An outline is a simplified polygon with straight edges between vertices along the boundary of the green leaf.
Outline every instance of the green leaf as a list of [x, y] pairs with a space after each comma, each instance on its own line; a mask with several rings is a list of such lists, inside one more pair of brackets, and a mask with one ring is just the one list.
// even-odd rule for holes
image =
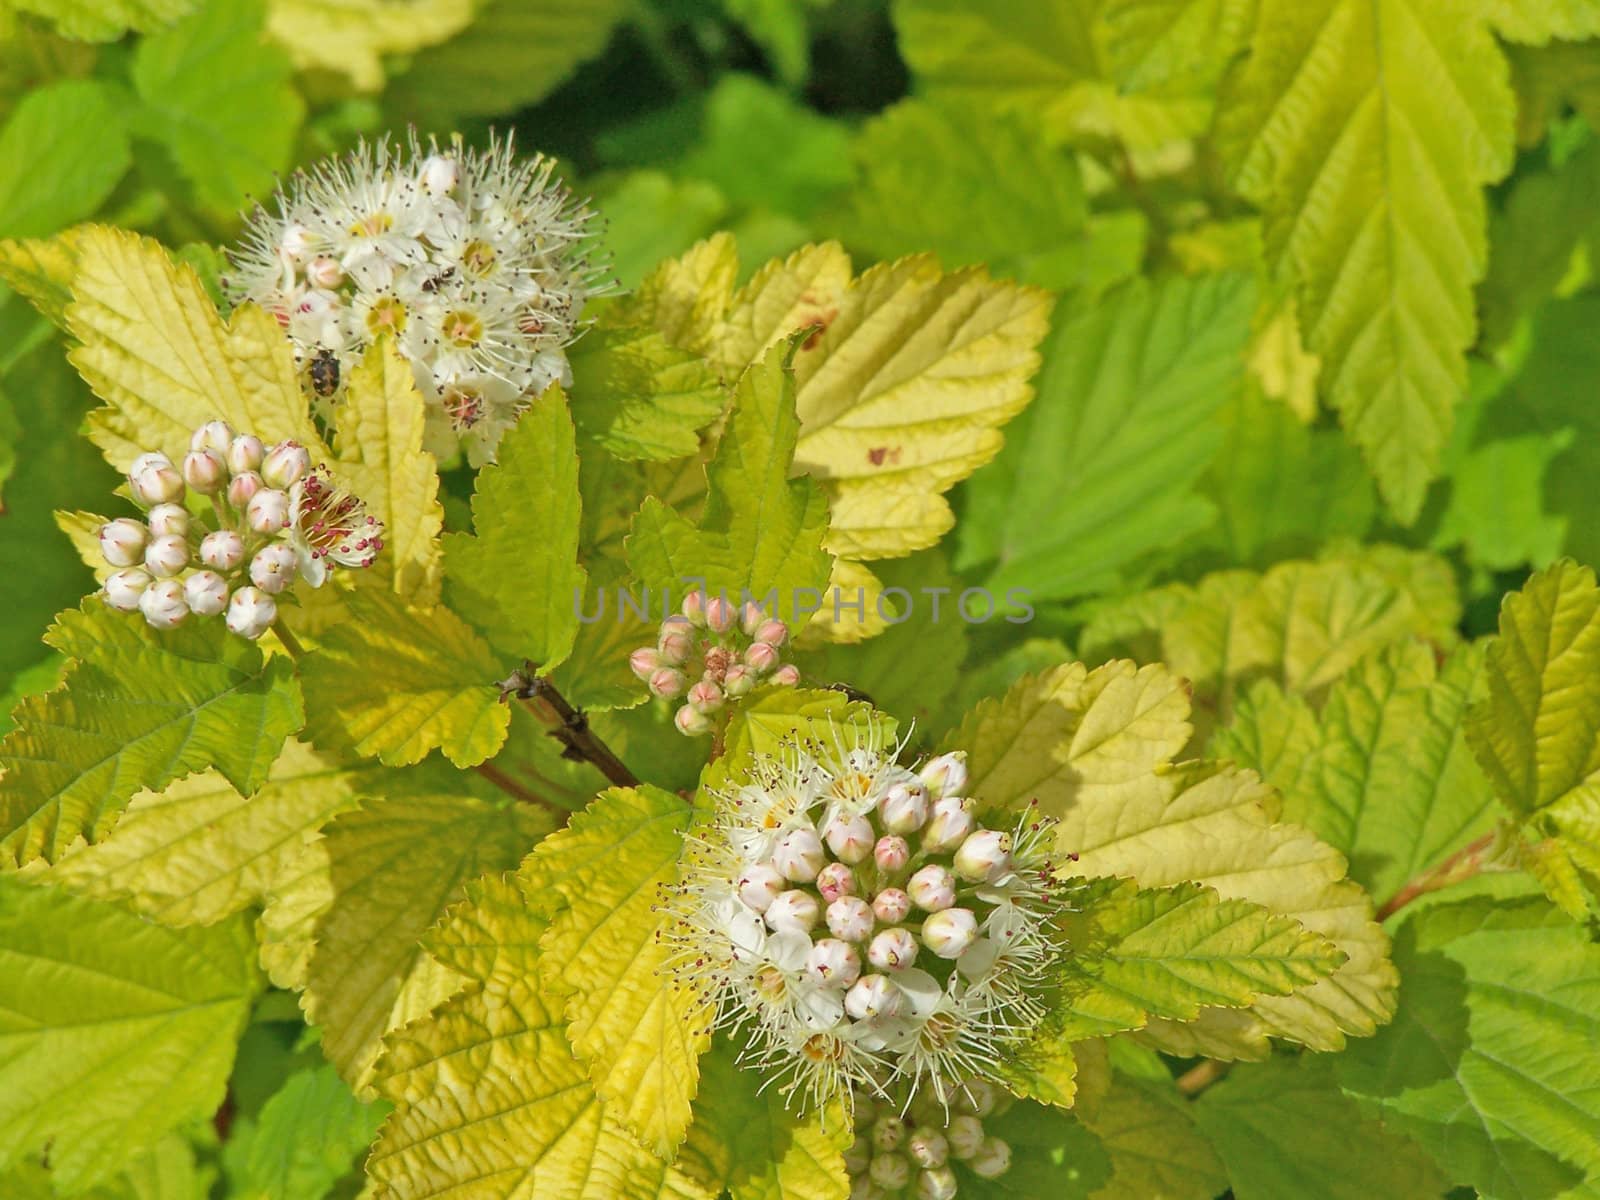
[[1364, 1117], [1355, 1103], [1340, 1092], [1329, 1061], [1304, 1057], [1297, 1061], [1282, 1059], [1238, 1069], [1202, 1094], [1192, 1109], [1196, 1123], [1223, 1161], [1236, 1200], [1277, 1200], [1290, 1195], [1302, 1200], [1365, 1200], [1381, 1196], [1439, 1200], [1448, 1189], [1444, 1177], [1415, 1143]]
[[654, 1152], [666, 1159], [684, 1138], [698, 1081], [698, 1061], [709, 1043], [711, 1011], [693, 989], [669, 982], [663, 975], [669, 952], [661, 937], [660, 890], [675, 883], [691, 811], [687, 803], [659, 788], [607, 790], [558, 833], [542, 841], [524, 865], [521, 879], [534, 901], [554, 890], [567, 902], [541, 940], [540, 968], [545, 986], [553, 995], [566, 996], [565, 1013], [575, 1053], [586, 1063], [596, 1091]]
[[[195, 1152], [189, 1139], [181, 1134], [168, 1134], [151, 1150], [135, 1159], [123, 1173], [87, 1192], [75, 1193], [84, 1200], [209, 1200], [214, 1170], [197, 1166]], [[9, 1200], [57, 1200], [58, 1194], [52, 1182], [52, 1174], [42, 1162], [25, 1161], [12, 1172], [0, 1175], [0, 1187]]]
[[1510, 41], [1542, 45], [1556, 39], [1576, 41], [1600, 36], [1600, 10], [1589, 0], [1477, 0], [1481, 11], [1498, 34]]
[[352, 618], [327, 631], [319, 648], [302, 659], [299, 669], [307, 691], [308, 733], [320, 744], [343, 746], [391, 765], [409, 765], [438, 747], [458, 767], [473, 766], [492, 756], [505, 740], [510, 715], [494, 683], [505, 667], [483, 640], [447, 607], [419, 611], [382, 590], [367, 589], [346, 596]]
[[383, 1035], [426, 1012], [460, 988], [460, 977], [440, 970], [423, 952], [420, 939], [448, 907], [463, 897], [466, 883], [486, 873], [511, 869], [550, 825], [545, 813], [527, 806], [487, 802], [468, 795], [454, 777], [434, 781], [431, 772], [408, 782], [400, 776], [383, 789], [384, 797], [335, 818], [279, 880], [262, 916], [263, 960], [277, 986], [304, 990], [302, 1005], [310, 1022], [322, 1028], [324, 1054], [360, 1092], [370, 1083]]
[[722, 226], [731, 208], [719, 189], [704, 180], [676, 180], [658, 170], [632, 170], [614, 181], [598, 198], [607, 220], [600, 242], [621, 285], [629, 287], [646, 278], [664, 258], [681, 253]]
[[727, 397], [717, 373], [699, 356], [671, 345], [660, 331], [637, 327], [601, 327], [590, 332], [571, 348], [573, 418], [582, 432], [619, 459], [661, 461], [689, 456], [700, 449], [700, 431], [722, 413]]
[[1138, 557], [1171, 545], [1209, 524], [1214, 511], [1193, 489], [1221, 440], [1216, 415], [1242, 381], [1255, 291], [1247, 275], [1219, 275], [1193, 279], [1175, 278], [1151, 287], [1140, 281], [1058, 328], [1047, 348], [1036, 403], [1022, 418], [999, 459], [969, 483], [967, 518], [958, 531], [958, 570], [993, 561], [986, 584], [993, 591], [1025, 586], [1040, 598], [1065, 598], [1114, 588]]
[[1103, 48], [1108, 70], [1123, 86], [1134, 92], [1204, 92], [1217, 82], [1232, 57], [1245, 47], [1255, 14], [1252, 0], [1108, 0], [1102, 5], [1095, 33]]
[[264, 1105], [258, 1118], [232, 1130], [222, 1155], [231, 1184], [230, 1200], [278, 1200], [281, 1196], [303, 1200], [322, 1200], [373, 1140], [388, 1106], [359, 1103], [331, 1065], [295, 1072]]
[[465, 28], [474, 16], [475, 0], [269, 0], [268, 30], [274, 40], [287, 51], [298, 70], [344, 75], [358, 91], [375, 92], [385, 85], [384, 56], [396, 56], [403, 64], [404, 56], [444, 41]]
[[1285, 818], [1307, 827], [1349, 858], [1351, 875], [1382, 901], [1493, 823], [1493, 793], [1467, 747], [1463, 720], [1477, 689], [1482, 657], [1476, 648], [1463, 646], [1441, 664], [1431, 648], [1416, 642], [1400, 642], [1358, 664], [1332, 686], [1318, 720], [1304, 701], [1265, 679], [1252, 687], [1239, 702], [1233, 722], [1213, 739], [1207, 751], [1257, 771], [1282, 794]]
[[222, 1100], [236, 1044], [259, 986], [252, 939], [242, 919], [205, 929], [171, 931], [111, 905], [72, 896], [10, 877], [0, 879], [0, 1167], [48, 1148], [57, 1186], [80, 1190], [110, 1177], [172, 1129], [210, 1116]]
[[76, 837], [99, 841], [138, 790], [162, 787], [188, 773], [214, 765], [241, 793], [252, 794], [263, 784], [283, 742], [304, 721], [300, 690], [287, 658], [266, 659], [258, 646], [232, 635], [217, 621], [197, 622], [164, 632], [155, 631], [136, 615], [116, 613], [92, 596], [82, 609], [63, 612], [45, 638], [51, 646], [77, 661], [58, 690], [28, 697], [15, 713], [17, 728], [0, 743], [0, 831], [0, 855], [11, 863], [57, 859]]
[[1120, 1077], [1091, 1116], [1083, 1113], [1083, 1122], [1097, 1138], [1112, 1167], [1109, 1181], [1091, 1195], [1090, 1200], [1127, 1200], [1132, 1197], [1159, 1197], [1163, 1200], [1211, 1200], [1228, 1187], [1227, 1177], [1213, 1150], [1197, 1130], [1187, 1110], [1177, 1102]]
[[265, 0], [206, 0], [197, 12], [168, 29], [140, 40], [132, 60], [131, 79], [145, 110], [136, 117], [142, 128], [162, 141], [192, 186], [201, 205], [219, 215], [232, 216], [249, 197], [268, 195], [275, 187], [278, 175], [288, 167], [306, 107], [291, 83], [292, 68], [286, 53], [264, 41]]
[[1542, 485], [1551, 465], [1574, 441], [1573, 431], [1564, 429], [1548, 436], [1532, 435], [1489, 441], [1468, 451], [1450, 472], [1451, 488], [1448, 502], [1430, 544], [1438, 550], [1461, 545], [1469, 562], [1487, 570], [1509, 570], [1525, 565], [1546, 566], [1560, 554], [1570, 522], [1566, 516], [1545, 512]]
[[98, 42], [115, 40], [130, 30], [148, 32], [174, 20], [193, 8], [196, 0], [19, 0], [13, 7], [47, 18], [67, 37]]
[[1262, 0], [1248, 57], [1219, 111], [1220, 138], [1241, 191], [1264, 206], [1268, 260], [1279, 273], [1296, 281], [1299, 316], [1309, 349], [1322, 358], [1322, 388], [1354, 442], [1362, 449], [1392, 510], [1407, 524], [1418, 515], [1428, 482], [1435, 477], [1466, 382], [1465, 351], [1476, 337], [1473, 288], [1486, 270], [1484, 186], [1510, 169], [1515, 109], [1504, 61], [1483, 23], [1423, 0]]
[[28, 300], [52, 325], [63, 331], [67, 330], [66, 310], [72, 299], [71, 288], [77, 268], [77, 247], [81, 229], [73, 228], [49, 238], [0, 241], [0, 279]]
[[1600, 1183], [1600, 1144], [1592, 1135], [1600, 1120], [1600, 1062], [1591, 1051], [1600, 1035], [1600, 950], [1568, 918], [1540, 898], [1504, 901], [1481, 897], [1422, 908], [1402, 926], [1396, 941], [1396, 960], [1402, 974], [1401, 1001], [1395, 1023], [1371, 1040], [1356, 1044], [1336, 1062], [1341, 1085], [1394, 1129], [1420, 1141], [1453, 1183], [1474, 1187], [1487, 1200], [1586, 1195]]
[[445, 539], [446, 571], [452, 603], [497, 649], [510, 656], [530, 659], [546, 670], [560, 664], [571, 651], [578, 625], [578, 607], [587, 576], [576, 560], [581, 512], [574, 430], [561, 389], [554, 386], [537, 399], [500, 444], [497, 463], [480, 470], [472, 504], [475, 534], [455, 533]]
[[0, 135], [0, 233], [7, 237], [39, 237], [91, 216], [101, 206], [132, 163], [131, 145], [114, 95], [106, 85], [94, 80], [65, 80], [31, 90], [11, 112]]
[[1026, 1200], [1049, 1196], [1053, 1200], [1086, 1200], [1110, 1182], [1114, 1165], [1105, 1145], [1080, 1121], [1072, 1120], [1063, 1112], [1020, 1101], [984, 1121], [985, 1131], [1005, 1141], [1012, 1149], [1012, 1166], [995, 1181], [981, 1180], [958, 1165], [961, 1195]]

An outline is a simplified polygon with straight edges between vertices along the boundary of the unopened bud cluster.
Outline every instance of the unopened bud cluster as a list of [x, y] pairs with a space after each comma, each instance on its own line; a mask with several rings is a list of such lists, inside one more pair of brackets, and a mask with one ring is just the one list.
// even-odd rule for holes
[[[315, 588], [325, 581], [332, 566], [368, 567], [382, 547], [382, 527], [357, 499], [336, 485], [323, 467], [313, 467], [308, 450], [289, 440], [268, 448], [252, 434], [237, 435], [225, 422], [212, 421], [193, 432], [190, 452], [177, 464], [160, 451], [140, 454], [127, 475], [131, 496], [145, 511], [145, 519], [117, 518], [99, 528], [101, 556], [115, 569], [102, 586], [105, 599], [115, 609], [141, 612], [150, 626], [172, 629], [190, 616], [223, 616], [229, 630], [252, 640], [261, 636], [277, 617], [277, 600], [299, 577]], [[191, 495], [207, 499], [209, 512], [195, 512], [186, 505]]]
[[949, 1107], [925, 1094], [907, 1107], [868, 1097], [855, 1104], [855, 1141], [844, 1157], [851, 1181], [850, 1200], [952, 1200], [960, 1194], [958, 1168], [984, 1180], [1003, 1176], [1011, 1166], [1010, 1144], [984, 1130], [984, 1119], [997, 1115], [1009, 1099], [1001, 1087], [977, 1078], [955, 1085]]
[[792, 746], [786, 754], [757, 757], [752, 777], [718, 799], [714, 823], [695, 839], [681, 889], [676, 973], [716, 1002], [721, 1022], [750, 1031], [750, 1056], [786, 1079], [785, 1088], [817, 1103], [893, 1088], [949, 1104], [957, 1081], [997, 1070], [1003, 1054], [1039, 1022], [1043, 970], [1060, 948], [1051, 939], [1050, 918], [1056, 910], [1043, 823], [1026, 816], [1010, 830], [984, 824], [977, 802], [963, 794], [967, 775], [961, 754], [940, 755], [913, 771], [900, 766], [876, 726], [839, 731], [836, 741]]
[[708, 598], [697, 590], [683, 600], [680, 613], [668, 617], [661, 626], [656, 646], [637, 649], [630, 657], [630, 667], [656, 697], [684, 699], [674, 718], [678, 730], [687, 736], [700, 736], [714, 729], [716, 713], [762, 684], [794, 685], [800, 679], [797, 668], [782, 661], [782, 651], [789, 638], [788, 626], [751, 602], [739, 607], [721, 595]]
[[310, 388], [321, 397], [335, 396], [367, 347], [386, 334], [409, 362], [427, 406], [426, 449], [445, 460], [462, 448], [474, 467], [492, 460], [500, 438], [530, 401], [552, 382], [571, 383], [564, 347], [576, 337], [583, 307], [598, 282], [585, 250], [591, 213], [552, 178], [551, 160], [517, 156], [508, 137], [481, 152], [378, 142], [291, 180], [272, 213], [259, 208], [232, 260], [227, 286], [235, 301], [254, 301], [276, 316], [292, 340]]

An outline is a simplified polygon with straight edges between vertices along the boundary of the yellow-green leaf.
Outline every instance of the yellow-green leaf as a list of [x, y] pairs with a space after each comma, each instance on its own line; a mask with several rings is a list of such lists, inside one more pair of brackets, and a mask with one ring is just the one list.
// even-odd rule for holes
[[1111, 1164], [1111, 1178], [1091, 1195], [1091, 1200], [1130, 1200], [1134, 1197], [1167, 1200], [1211, 1200], [1228, 1187], [1227, 1177], [1217, 1157], [1179, 1103], [1145, 1090], [1139, 1084], [1119, 1078], [1092, 1115], [1084, 1114], [1084, 1124], [1096, 1135]]
[[83, 229], [75, 228], [49, 238], [0, 241], [0, 279], [28, 299], [53, 325], [63, 330], [67, 328], [66, 311], [71, 302], [73, 281], [77, 271], [77, 244]]
[[475, 0], [269, 0], [267, 30], [289, 53], [297, 68], [343, 74], [360, 91], [377, 92], [384, 84], [384, 56], [404, 55], [449, 38], [472, 21]]

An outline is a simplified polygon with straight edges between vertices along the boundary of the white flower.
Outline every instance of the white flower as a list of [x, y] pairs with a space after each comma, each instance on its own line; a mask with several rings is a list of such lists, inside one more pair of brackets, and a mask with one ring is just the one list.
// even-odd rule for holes
[[294, 484], [290, 491], [287, 518], [288, 541], [297, 555], [299, 572], [311, 587], [320, 587], [326, 581], [331, 564], [352, 568], [369, 567], [382, 547], [383, 525], [368, 513], [363, 502], [331, 478], [321, 466]]

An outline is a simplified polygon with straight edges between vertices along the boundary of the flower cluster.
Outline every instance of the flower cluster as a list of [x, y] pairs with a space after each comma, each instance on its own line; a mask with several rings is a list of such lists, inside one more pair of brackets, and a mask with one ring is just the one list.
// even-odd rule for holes
[[[312, 587], [322, 586], [333, 566], [369, 567], [382, 546], [382, 525], [297, 444], [287, 440], [268, 449], [252, 434], [237, 435], [225, 422], [213, 421], [193, 432], [190, 451], [177, 466], [162, 452], [148, 452], [137, 457], [128, 475], [131, 497], [146, 510], [146, 519], [119, 518], [100, 526], [99, 543], [104, 561], [117, 569], [104, 581], [106, 603], [122, 611], [138, 611], [156, 628], [174, 628], [190, 615], [224, 615], [228, 629], [249, 639], [259, 638], [277, 617], [276, 598], [301, 577]], [[210, 514], [193, 513], [184, 502], [189, 491], [210, 500]]]
[[869, 1098], [855, 1106], [855, 1141], [844, 1157], [852, 1184], [850, 1200], [951, 1200], [959, 1194], [956, 1164], [980, 1178], [995, 1179], [1009, 1171], [1012, 1149], [1004, 1140], [986, 1133], [983, 1120], [999, 1112], [1008, 1099], [1003, 1090], [981, 1079], [957, 1084], [949, 1111], [928, 1095], [920, 1098], [907, 1108]]
[[675, 715], [676, 727], [687, 736], [699, 736], [712, 731], [715, 716], [729, 700], [742, 697], [762, 683], [792, 686], [800, 680], [796, 666], [782, 662], [781, 651], [788, 639], [788, 626], [751, 602], [738, 609], [724, 596], [708, 598], [697, 590], [685, 597], [680, 612], [663, 621], [655, 648], [643, 647], [631, 653], [630, 666], [637, 677], [646, 682], [653, 695], [669, 699], [684, 695], [684, 702]]
[[718, 1023], [748, 1032], [747, 1054], [808, 1106], [898, 1089], [911, 1101], [925, 1092], [946, 1106], [963, 1080], [996, 1078], [1001, 1060], [1040, 1021], [1047, 966], [1058, 952], [1052, 919], [1058, 910], [1044, 822], [1024, 816], [1011, 831], [984, 826], [976, 802], [962, 794], [967, 779], [963, 755], [943, 754], [913, 771], [896, 764], [897, 751], [877, 720], [835, 731], [831, 745], [812, 740], [755, 758], [747, 776], [715, 796], [715, 813], [693, 837], [668, 936], [674, 943], [673, 972], [717, 1007]]
[[330, 398], [369, 344], [386, 333], [409, 361], [428, 406], [426, 446], [445, 460], [462, 448], [474, 467], [492, 460], [500, 438], [534, 396], [554, 381], [571, 382], [564, 348], [578, 333], [582, 311], [599, 278], [585, 251], [591, 212], [552, 178], [553, 162], [542, 157], [518, 158], [509, 137], [480, 152], [378, 142], [293, 179], [277, 199], [276, 212], [258, 208], [239, 247], [233, 251], [226, 286], [235, 301], [254, 301], [275, 315], [288, 333], [314, 393]]

